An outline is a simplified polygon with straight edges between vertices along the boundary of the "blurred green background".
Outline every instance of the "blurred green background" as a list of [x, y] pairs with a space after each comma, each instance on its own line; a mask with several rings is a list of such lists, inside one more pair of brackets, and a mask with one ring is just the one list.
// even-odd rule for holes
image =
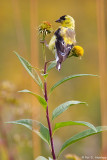
[[[32, 27], [33, 27], [35, 36], [34, 38], [37, 39], [37, 44], [35, 44], [38, 52], [32, 54], [37, 54], [37, 58], [35, 60], [35, 65], [41, 68], [43, 67], [43, 58], [41, 46], [39, 42], [39, 37], [37, 33], [37, 26], [33, 26], [31, 26], [31, 18], [33, 12], [31, 8], [31, 3], [33, 3], [33, 0], [11, 0], [7, 1], [5, 0], [1, 0], [0, 3], [0, 63], [0, 110], [1, 110], [0, 115], [1, 126], [0, 129], [0, 160], [28, 160], [32, 160], [36, 157], [33, 157], [33, 152], [39, 153], [39, 148], [33, 148], [32, 133], [25, 128], [20, 126], [10, 125], [3, 124], [4, 121], [8, 121], [13, 120], [24, 118], [32, 118], [31, 96], [24, 95], [17, 93], [18, 90], [25, 89], [31, 89], [31, 79], [23, 68], [20, 63], [16, 57], [13, 53], [13, 51], [17, 51], [21, 55], [31, 62], [33, 55], [31, 55], [31, 45], [32, 47], [31, 33]], [[88, 1], [80, 0], [56, 0], [52, 1], [48, 0], [38, 0], [35, 7], [36, 11], [36, 16], [33, 18], [38, 26], [42, 21], [49, 21], [52, 25], [55, 30], [56, 30], [59, 24], [54, 23], [61, 16], [66, 14], [70, 15], [75, 19], [76, 29], [76, 36], [77, 44], [83, 46], [85, 53], [82, 59], [77, 58], [73, 57], [65, 61], [62, 66], [62, 70], [59, 72], [55, 69], [51, 70], [48, 80], [48, 89], [56, 82], [62, 78], [69, 75], [74, 74], [84, 73], [99, 74], [98, 42], [97, 21], [96, 0], [86, 0]], [[49, 109], [52, 114], [53, 109], [63, 102], [71, 100], [76, 100], [85, 101], [89, 104], [88, 107], [84, 105], [81, 105], [73, 107], [64, 113], [55, 120], [55, 122], [58, 122], [70, 120], [77, 121], [77, 120], [90, 122], [96, 126], [101, 125], [100, 91], [99, 78], [89, 77], [82, 77], [84, 78], [79, 78], [69, 81], [55, 90], [50, 98], [49, 103]], [[93, 156], [99, 156], [101, 153], [101, 135], [97, 135], [85, 139], [78, 142], [74, 144], [64, 151], [60, 160], [65, 160], [64, 156], [68, 153], [76, 154], [80, 157], [84, 155]], [[54, 138], [57, 153], [64, 141], [76, 133], [88, 128], [81, 126], [73, 126], [60, 129]], [[49, 155], [49, 151], [48, 146], [41, 141], [40, 144], [41, 150], [41, 154], [45, 156]], [[45, 125], [47, 125], [45, 114], [40, 106], [39, 116], [39, 120]], [[46, 53], [49, 60], [54, 58], [51, 52], [46, 48]], [[105, 12], [105, 21], [107, 25], [107, 23], [106, 10]], [[48, 43], [52, 35], [52, 34], [47, 37]], [[105, 6], [107, 5], [107, 1], [105, 1]], [[13, 157], [9, 159], [9, 155]], [[5, 146], [3, 143], [6, 143], [6, 148]]]

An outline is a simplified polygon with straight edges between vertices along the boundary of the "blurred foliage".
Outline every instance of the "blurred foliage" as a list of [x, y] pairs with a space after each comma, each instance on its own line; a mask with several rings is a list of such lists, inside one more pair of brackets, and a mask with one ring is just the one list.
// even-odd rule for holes
[[[32, 137], [31, 133], [27, 132], [26, 131], [25, 129], [18, 127], [6, 126], [8, 125], [4, 123], [7, 121], [15, 119], [18, 119], [24, 115], [24, 117], [31, 117], [31, 107], [29, 103], [26, 103], [22, 101], [23, 97], [19, 96], [19, 95], [17, 92], [17, 90], [16, 85], [8, 81], [2, 81], [0, 84], [0, 159], [3, 160], [15, 160], [20, 159], [18, 160], [27, 159], [25, 160], [33, 159], [32, 142]], [[21, 135], [21, 131], [23, 130], [23, 132]]]
[[[31, 80], [22, 67], [19, 63], [16, 57], [12, 53], [14, 50], [22, 54], [28, 61], [31, 57], [30, 52], [30, 0], [21, 0], [15, 1], [18, 3], [13, 3], [13, 1], [7, 1], [1, 0], [0, 20], [1, 24], [0, 28], [0, 79], [3, 84], [4, 82], [2, 81], [7, 80], [12, 82], [12, 90], [5, 91], [5, 89], [0, 89], [0, 118], [2, 112], [2, 121], [15, 120], [22, 117], [27, 118], [31, 118], [31, 105], [25, 103], [30, 103], [27, 96], [23, 97], [19, 96], [19, 93], [16, 93], [17, 87], [18, 85], [19, 90], [23, 88], [30, 88], [30, 82]], [[59, 26], [54, 21], [63, 15], [67, 14], [72, 15], [76, 22], [76, 34], [77, 44], [83, 46], [84, 50], [84, 55], [81, 61], [75, 58], [69, 59], [65, 61], [62, 67], [63, 68], [59, 73], [54, 69], [51, 71], [48, 82], [51, 88], [50, 80], [54, 83], [66, 76], [73, 74], [86, 73], [99, 74], [98, 59], [97, 21], [96, 12], [96, 0], [90, 0], [86, 1], [82, 0], [61, 0], [57, 1], [57, 0], [52, 1], [48, 0], [38, 0], [38, 25], [43, 21], [49, 21], [55, 29]], [[51, 96], [49, 104], [50, 108], [50, 113], [58, 105], [70, 99], [77, 100], [86, 101], [89, 105], [87, 108], [85, 107], [72, 108], [72, 112], [67, 111], [56, 120], [60, 121], [63, 120], [63, 121], [71, 119], [74, 120], [84, 120], [94, 124], [97, 126], [101, 124], [100, 104], [99, 80], [94, 79], [88, 77], [75, 80], [68, 82], [60, 88], [60, 87], [54, 91], [54, 96]], [[7, 134], [9, 147], [13, 154], [16, 160], [32, 159], [33, 154], [32, 147], [32, 136], [30, 132], [26, 131], [26, 128], [15, 126], [7, 127], [3, 124]], [[80, 142], [67, 150], [63, 153], [61, 160], [64, 160], [63, 155], [67, 153], [74, 153], [80, 155], [80, 156], [85, 154], [90, 155], [99, 155], [100, 153], [101, 138], [99, 134], [98, 136], [93, 136], [88, 138], [88, 141], [84, 139]], [[67, 127], [68, 132], [62, 128], [58, 133], [56, 137], [54, 137], [56, 145], [56, 150], [60, 148], [61, 144], [66, 140], [66, 138], [82, 130], [78, 127], [72, 126], [72, 128]], [[44, 145], [41, 141], [42, 155], [46, 156], [49, 152], [46, 145], [44, 150]], [[42, 122], [47, 125], [43, 112], [40, 116]], [[40, 56], [39, 61], [40, 66], [42, 69], [43, 60]], [[53, 56], [48, 49], [46, 50], [48, 57]], [[42, 55], [41, 44], [39, 46], [39, 54]], [[15, 12], [16, 8], [20, 9], [19, 10], [20, 16]], [[7, 156], [4, 154], [2, 160], [6, 160]], [[0, 149], [4, 153], [6, 153], [5, 148]], [[47, 39], [48, 42], [52, 33]], [[105, 6], [107, 5], [107, 1], [105, 1]], [[106, 26], [107, 24], [107, 16], [106, 19]], [[106, 14], [107, 10], [105, 10], [105, 16]], [[37, 28], [35, 26], [35, 33]], [[1, 130], [0, 132], [0, 138], [1, 136]], [[5, 83], [9, 84], [7, 81]]]

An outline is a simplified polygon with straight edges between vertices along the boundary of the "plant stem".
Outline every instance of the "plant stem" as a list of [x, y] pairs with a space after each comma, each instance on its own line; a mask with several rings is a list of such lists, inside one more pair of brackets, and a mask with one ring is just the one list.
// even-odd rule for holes
[[[46, 62], [46, 58], [45, 49], [45, 44], [43, 42], [42, 47], [42, 49], [45, 62]], [[42, 41], [45, 41], [45, 37], [46, 35], [44, 31], [43, 34]]]
[[[47, 103], [46, 114], [47, 121], [48, 125], [50, 138], [51, 146], [51, 152], [53, 159], [53, 160], [57, 160], [56, 159], [55, 153], [53, 140], [52, 133], [52, 129], [49, 116], [48, 106], [48, 102], [47, 89], [47, 83], [45, 79], [44, 84], [44, 96]], [[46, 70], [47, 64], [49, 62], [45, 62], [44, 69], [44, 74], [46, 74]]]

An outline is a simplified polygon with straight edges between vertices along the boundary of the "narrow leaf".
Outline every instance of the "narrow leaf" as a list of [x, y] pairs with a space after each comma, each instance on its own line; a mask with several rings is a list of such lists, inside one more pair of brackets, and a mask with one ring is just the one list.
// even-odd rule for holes
[[71, 75], [67, 77], [66, 77], [54, 84], [50, 91], [50, 95], [54, 89], [63, 83], [74, 78], [86, 76], [94, 76], [95, 77], [99, 75], [87, 74], [78, 74], [76, 75]]
[[62, 113], [66, 110], [71, 106], [77, 104], [86, 104], [86, 102], [76, 101], [68, 101], [62, 104], [56, 108], [55, 109], [52, 114], [52, 120], [53, 120]]
[[38, 100], [41, 105], [46, 109], [47, 105], [47, 103], [44, 98], [39, 95], [36, 94], [26, 89], [24, 90], [22, 90], [18, 92], [28, 93], [34, 95]]
[[92, 123], [81, 121], [68, 121], [64, 122], [56, 123], [54, 128], [53, 133], [56, 133], [54, 132], [62, 127], [73, 125], [79, 125], [86, 126], [92, 129], [96, 132], [97, 132], [95, 127], [93, 126], [95, 125], [90, 124]]
[[43, 85], [42, 81], [39, 76], [37, 72], [36, 71], [29, 62], [22, 57], [16, 52], [14, 52], [20, 61], [21, 63], [27, 71], [29, 74], [38, 85], [43, 89]]
[[[50, 141], [49, 132], [48, 128], [47, 128], [41, 123], [35, 120], [27, 119], [22, 119], [20, 120], [7, 122], [5, 123], [9, 123], [22, 125], [31, 130], [32, 131], [34, 131], [40, 138], [41, 136], [41, 139], [48, 143], [50, 146]], [[39, 128], [38, 130], [36, 126], [39, 126]]]
[[107, 131], [107, 126], [100, 126], [96, 127], [97, 132], [93, 131], [93, 129], [89, 129], [79, 133], [75, 135], [69, 139], [63, 144], [61, 149], [59, 153], [59, 155], [60, 155], [62, 151], [72, 144], [76, 142], [89, 136], [97, 134], [103, 131]]
[[49, 160], [45, 158], [46, 157], [40, 156], [35, 159], [36, 160]]
[[53, 60], [49, 66], [48, 65], [47, 72], [48, 72], [53, 68], [56, 66], [56, 59], [54, 62]]

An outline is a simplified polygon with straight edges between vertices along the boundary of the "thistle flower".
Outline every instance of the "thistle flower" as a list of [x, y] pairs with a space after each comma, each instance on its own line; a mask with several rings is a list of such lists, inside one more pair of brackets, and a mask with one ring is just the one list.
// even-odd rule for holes
[[52, 31], [53, 32], [52, 26], [48, 21], [44, 21], [39, 25], [38, 29], [40, 34], [43, 34], [45, 37], [48, 33], [49, 35]]
[[78, 57], [82, 57], [84, 53], [84, 49], [80, 46], [74, 46], [72, 49], [72, 56]]

